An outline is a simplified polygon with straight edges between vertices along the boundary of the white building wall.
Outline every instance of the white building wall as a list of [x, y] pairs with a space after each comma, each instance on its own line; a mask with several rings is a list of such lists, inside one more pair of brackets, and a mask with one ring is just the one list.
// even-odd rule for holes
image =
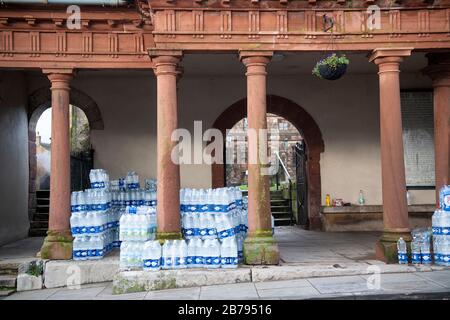
[[28, 180], [29, 174], [28, 151], [28, 133], [26, 89], [26, 85], [23, 75], [18, 72], [14, 72], [0, 71], [0, 78], [0, 183], [0, 245], [24, 238], [27, 236], [29, 228], [28, 209]]

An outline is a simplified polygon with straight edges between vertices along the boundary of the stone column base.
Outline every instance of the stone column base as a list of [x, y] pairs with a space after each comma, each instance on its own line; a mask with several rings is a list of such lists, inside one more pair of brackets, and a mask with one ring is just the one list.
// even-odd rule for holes
[[401, 236], [407, 244], [407, 251], [410, 252], [410, 243], [412, 239], [409, 229], [401, 229], [403, 230], [391, 231], [383, 231], [383, 234], [377, 242], [376, 244], [375, 251], [376, 259], [377, 259], [389, 264], [398, 263], [397, 241]]
[[53, 230], [48, 230], [47, 235], [41, 248], [40, 252], [40, 256], [42, 259], [59, 260], [68, 260], [72, 259], [72, 247], [73, 238], [71, 234], [70, 230], [59, 231]]
[[263, 230], [265, 231], [260, 231], [255, 234], [249, 234], [244, 243], [244, 247], [243, 252], [244, 254], [245, 264], [252, 265], [279, 265], [279, 249], [277, 244], [272, 235], [272, 230]]
[[181, 232], [157, 232], [156, 236], [156, 240], [160, 240], [159, 241], [162, 245], [165, 241], [166, 240], [180, 240], [182, 239], [182, 235]]

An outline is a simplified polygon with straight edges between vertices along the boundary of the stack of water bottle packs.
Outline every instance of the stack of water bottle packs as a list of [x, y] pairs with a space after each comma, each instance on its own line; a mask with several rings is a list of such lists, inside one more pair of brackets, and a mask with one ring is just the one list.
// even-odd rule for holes
[[125, 270], [138, 268], [142, 268], [142, 256], [144, 243], [150, 240], [154, 240], [156, 235], [156, 182], [149, 183], [146, 179], [146, 190], [140, 189], [139, 176], [133, 171], [127, 173], [126, 178], [117, 180], [113, 182], [114, 187], [112, 192], [117, 198], [117, 203], [120, 213], [120, 227], [119, 238], [121, 242], [120, 251], [120, 269]]
[[101, 169], [93, 169], [90, 173], [91, 188], [84, 191], [71, 192], [71, 216], [70, 221], [72, 234], [74, 238], [73, 247], [73, 260], [85, 260], [100, 259], [113, 249], [120, 246], [118, 237], [119, 217], [116, 211], [112, 209], [112, 194], [108, 192], [109, 184], [109, 177], [105, 170]]
[[243, 261], [243, 243], [247, 234], [248, 224], [247, 212], [241, 190], [236, 187], [228, 187], [230, 188], [207, 189], [182, 189], [180, 193], [180, 207], [183, 238], [188, 241], [187, 245], [188, 249], [187, 264], [190, 267], [198, 267], [213, 268], [222, 267], [226, 268], [237, 267], [238, 263]]
[[[450, 266], [450, 186], [443, 186], [440, 191], [439, 201], [440, 207], [434, 213], [432, 217], [432, 229], [420, 228], [412, 231], [411, 254], [411, 264], [431, 264], [433, 261], [435, 265]], [[400, 238], [397, 243], [398, 251], [398, 260], [400, 264], [408, 264], [408, 256], [406, 243], [403, 238]]]
[[[71, 202], [71, 228], [72, 234], [75, 238], [73, 248], [73, 260], [82, 260], [100, 259], [113, 249], [120, 247], [122, 238], [127, 241], [145, 241], [152, 238], [151, 234], [156, 233], [156, 180], [146, 180], [146, 190], [140, 189], [139, 176], [133, 171], [128, 172], [127, 177], [109, 181], [109, 176], [104, 169], [92, 169], [89, 176], [91, 188], [84, 191], [77, 191], [72, 193]], [[124, 224], [124, 228], [120, 228], [120, 221]], [[139, 211], [139, 219], [134, 217]]]
[[434, 256], [434, 261], [436, 265], [450, 266], [450, 184], [441, 188], [440, 193], [440, 208], [435, 211], [432, 218], [433, 248]]
[[[122, 270], [140, 269], [149, 270], [195, 268], [206, 268], [210, 269], [225, 268], [237, 268], [239, 261], [243, 261], [243, 244], [247, 231], [247, 209], [241, 192], [238, 188], [204, 189], [184, 189], [180, 190], [180, 208], [183, 239], [175, 240], [166, 240], [162, 247], [159, 241], [154, 240], [154, 233], [149, 241], [143, 241], [143, 239], [127, 241], [122, 238], [122, 229], [124, 222], [120, 221], [122, 242], [121, 251], [120, 266]], [[139, 206], [136, 213], [129, 213], [139, 215]]]

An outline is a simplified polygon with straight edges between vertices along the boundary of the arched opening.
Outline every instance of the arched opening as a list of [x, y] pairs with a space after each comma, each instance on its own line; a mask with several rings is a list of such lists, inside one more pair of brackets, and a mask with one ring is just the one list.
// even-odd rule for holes
[[[268, 112], [267, 116], [268, 138], [268, 148], [267, 153], [274, 158], [277, 152], [283, 165], [276, 173], [270, 177], [271, 189], [279, 190], [281, 183], [289, 178], [295, 178], [296, 174], [295, 153], [295, 147], [297, 143], [301, 143], [303, 139], [300, 133], [297, 129], [291, 122], [284, 118]], [[247, 154], [248, 148], [247, 133], [248, 125], [247, 118], [243, 118], [234, 125], [227, 133], [226, 139], [225, 186], [240, 186], [243, 190], [247, 184]]]
[[[322, 134], [315, 120], [300, 106], [294, 102], [285, 98], [273, 95], [267, 95], [267, 112], [283, 118], [293, 124], [300, 134], [304, 143], [304, 147], [306, 156], [305, 161], [305, 176], [308, 182], [306, 192], [308, 219], [305, 227], [314, 230], [319, 230], [322, 228], [320, 216], [321, 196], [320, 155], [324, 150], [324, 143], [322, 138]], [[226, 137], [226, 132], [242, 119], [246, 117], [247, 105], [247, 99], [242, 99], [232, 105], [223, 112], [214, 122], [213, 127], [220, 130]], [[225, 166], [222, 164], [212, 164], [212, 187], [220, 187], [226, 185], [225, 172]]]
[[[51, 92], [49, 86], [38, 90], [29, 96], [29, 196], [29, 218], [31, 222], [30, 231], [30, 236], [44, 236], [48, 227], [48, 214], [50, 181], [51, 119]], [[100, 111], [94, 100], [82, 92], [72, 88], [70, 94], [70, 132], [71, 142], [71, 190], [77, 190], [87, 187], [89, 170], [93, 167], [93, 150], [90, 140], [90, 130], [102, 130], [104, 126]]]

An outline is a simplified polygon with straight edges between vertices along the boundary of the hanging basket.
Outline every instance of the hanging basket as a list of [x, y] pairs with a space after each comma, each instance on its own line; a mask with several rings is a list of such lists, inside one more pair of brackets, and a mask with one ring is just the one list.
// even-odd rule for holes
[[327, 56], [318, 62], [314, 68], [312, 73], [320, 78], [328, 80], [336, 80], [342, 77], [346, 72], [349, 61], [344, 55], [338, 55], [334, 53]]

